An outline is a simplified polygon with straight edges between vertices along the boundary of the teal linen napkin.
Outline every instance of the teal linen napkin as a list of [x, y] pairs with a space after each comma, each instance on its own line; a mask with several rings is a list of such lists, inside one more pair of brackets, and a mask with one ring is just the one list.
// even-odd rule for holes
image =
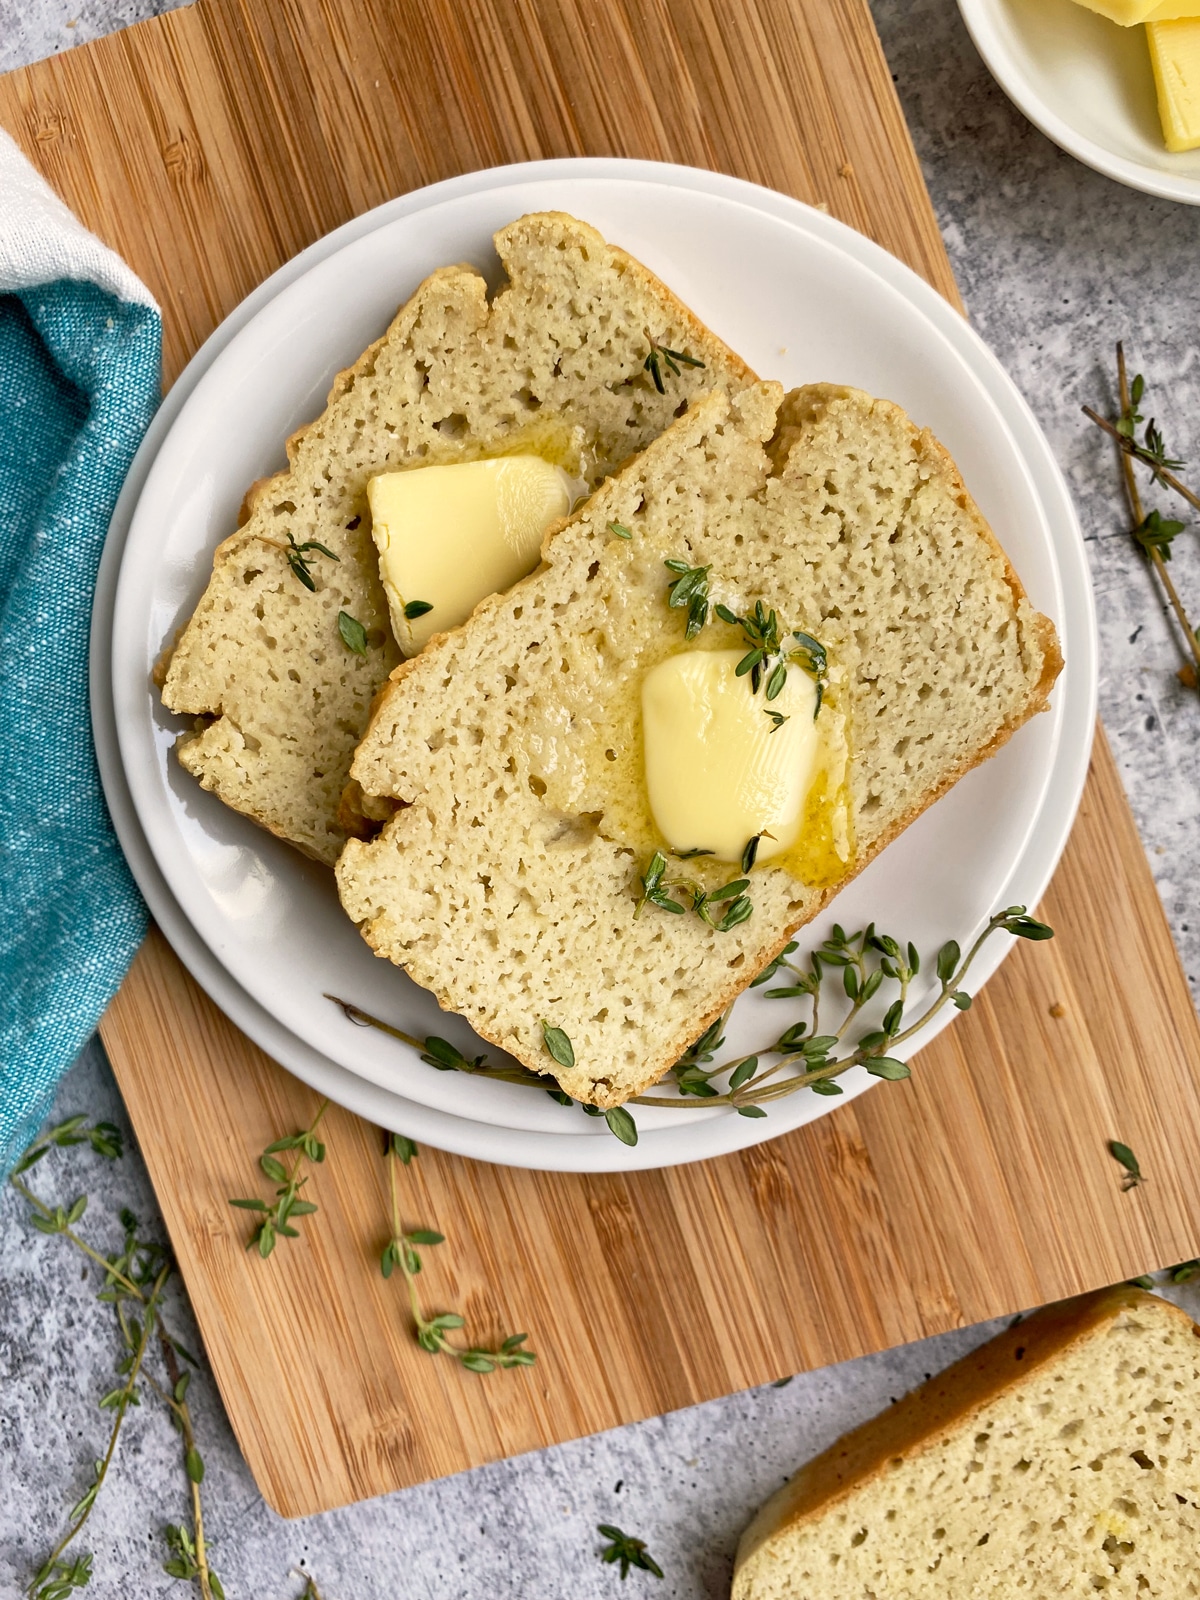
[[[88, 689], [88, 637], [96, 574], [109, 520], [129, 465], [160, 398], [161, 320], [152, 300], [114, 257], [89, 282], [76, 275], [110, 254], [76, 224], [4, 139], [0, 152], [0, 290], [0, 344], [0, 1175], [32, 1138], [49, 1108], [57, 1082], [88, 1038], [123, 977], [146, 929], [146, 912], [118, 846], [103, 798], [92, 741]], [[50, 273], [61, 262], [65, 275], [22, 285], [22, 277]], [[129, 283], [142, 292], [138, 301], [120, 296]]]

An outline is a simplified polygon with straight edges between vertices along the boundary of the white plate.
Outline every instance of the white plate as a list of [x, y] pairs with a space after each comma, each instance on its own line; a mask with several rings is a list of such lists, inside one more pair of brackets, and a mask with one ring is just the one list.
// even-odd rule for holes
[[1200, 150], [1172, 154], [1164, 146], [1144, 26], [1123, 28], [1071, 0], [958, 0], [961, 14], [988, 68], [1015, 105], [1055, 143], [1087, 165], [1127, 186], [1188, 204], [1200, 204]]
[[[364, 945], [337, 905], [330, 876], [204, 794], [168, 755], [180, 724], [164, 713], [147, 679], [151, 665], [203, 589], [212, 548], [232, 525], [245, 484], [282, 463], [280, 440], [319, 410], [331, 376], [358, 353], [427, 271], [446, 260], [472, 259], [494, 274], [490, 233], [525, 210], [561, 208], [585, 217], [647, 262], [759, 370], [794, 383], [826, 376], [896, 398], [947, 442], [1038, 604], [1058, 622], [1069, 664], [1049, 715], [1037, 719], [995, 760], [966, 780], [853, 884], [824, 923], [875, 920], [928, 949], [953, 935], [964, 942], [998, 904], [1040, 897], [1068, 833], [1086, 770], [1095, 705], [1095, 633], [1082, 541], [1061, 479], [1029, 411], [986, 349], [932, 289], [860, 235], [789, 199], [721, 176], [650, 164], [586, 160], [478, 173], [396, 201], [324, 240], [263, 286], [208, 343], [171, 393], [171, 412], [145, 448], [145, 472], [121, 562], [112, 631], [112, 691], [120, 755], [146, 848], [129, 852], [153, 908], [198, 979], [249, 1034], [304, 1079], [342, 1099], [347, 1071], [400, 1099], [390, 1121], [420, 1110], [429, 1142], [484, 1159], [573, 1171], [665, 1165], [725, 1153], [794, 1127], [837, 1104], [802, 1092], [756, 1122], [717, 1111], [638, 1111], [641, 1140], [635, 1151], [619, 1145], [598, 1122], [528, 1090], [433, 1072], [395, 1041], [354, 1028], [321, 995], [336, 991], [418, 1034], [438, 1030], [467, 1044], [470, 1032]], [[779, 1008], [755, 995], [740, 1004], [731, 1049], [779, 1031]], [[981, 982], [1003, 957], [1003, 936], [990, 946], [974, 981]], [[857, 1074], [848, 1094], [872, 1081]]]

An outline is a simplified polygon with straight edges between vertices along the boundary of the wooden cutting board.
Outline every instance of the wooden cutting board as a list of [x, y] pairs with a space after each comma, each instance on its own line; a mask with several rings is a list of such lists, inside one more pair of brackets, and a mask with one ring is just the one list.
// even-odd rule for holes
[[[1200, 1251], [1200, 1029], [1112, 761], [1101, 737], [1079, 821], [1042, 913], [1059, 931], [1053, 944], [1019, 947], [972, 1010], [918, 1060], [911, 1084], [884, 1086], [805, 1129], [736, 1157], [661, 1173], [572, 1178], [494, 1168], [424, 1151], [406, 1179], [405, 1218], [450, 1236], [427, 1260], [424, 1291], [439, 1307], [461, 1307], [479, 1337], [525, 1328], [539, 1359], [533, 1370], [476, 1377], [413, 1346], [398, 1285], [379, 1277], [385, 1179], [377, 1131], [339, 1111], [327, 1120], [329, 1157], [310, 1185], [321, 1212], [266, 1263], [244, 1251], [245, 1221], [226, 1201], [254, 1187], [257, 1151], [310, 1118], [316, 1098], [248, 1043], [192, 983], [158, 935], [151, 936], [102, 1027], [240, 1444], [268, 1501], [285, 1515], [309, 1513], [1112, 1281]], [[264, 0], [201, 3], [0, 80], [0, 119], [80, 216], [128, 259], [163, 304], [169, 379], [221, 318], [270, 271], [327, 230], [395, 194], [472, 168], [541, 156], [620, 154], [712, 166], [827, 206], [909, 262], [953, 301], [956, 291], [865, 0]], [[1116, 1136], [1134, 1146], [1151, 1181], [1126, 1195], [1104, 1142]]]

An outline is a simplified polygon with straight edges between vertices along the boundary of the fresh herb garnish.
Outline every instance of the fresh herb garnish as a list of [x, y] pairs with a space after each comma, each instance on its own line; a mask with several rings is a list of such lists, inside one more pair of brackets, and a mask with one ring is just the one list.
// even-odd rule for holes
[[[640, 917], [647, 903], [674, 914], [685, 914], [689, 909], [718, 931], [726, 932], [748, 919], [752, 913], [752, 903], [743, 891], [750, 886], [748, 878], [736, 880], [713, 891], [706, 891], [702, 885], [691, 879], [667, 877], [667, 857], [660, 851], [656, 851], [640, 877], [642, 892], [635, 907], [634, 918]], [[690, 898], [690, 906], [685, 906], [671, 897], [670, 890], [679, 890]]]
[[1171, 559], [1171, 544], [1175, 537], [1185, 529], [1186, 523], [1172, 519], [1164, 519], [1158, 509], [1150, 511], [1133, 531], [1132, 536], [1147, 556], [1158, 554], [1165, 561]]
[[[1016, 904], [994, 914], [964, 957], [956, 940], [946, 941], [935, 957], [938, 991], [916, 1019], [906, 1016], [909, 988], [923, 966], [916, 947], [878, 932], [874, 924], [850, 936], [837, 924], [803, 969], [790, 959], [800, 947], [791, 940], [750, 986], [774, 985], [764, 991], [769, 999], [800, 999], [812, 1007], [808, 1018], [795, 1021], [755, 1053], [709, 1066], [722, 1046], [729, 1010], [710, 1025], [673, 1068], [676, 1096], [638, 1095], [623, 1106], [606, 1110], [583, 1103], [585, 1114], [604, 1117], [611, 1131], [625, 1142], [635, 1144], [637, 1131], [630, 1107], [645, 1105], [677, 1109], [693, 1098], [729, 1107], [747, 1118], [765, 1117], [764, 1105], [805, 1088], [830, 1097], [843, 1093], [837, 1079], [859, 1064], [872, 1075], [895, 1082], [910, 1077], [910, 1067], [893, 1053], [926, 1026], [947, 1003], [966, 1010], [971, 998], [962, 985], [982, 946], [999, 930], [1033, 942], [1051, 939], [1054, 931]], [[702, 896], [701, 914], [716, 928], [725, 924], [744, 899], [745, 879], [709, 896], [698, 885], [666, 879], [667, 858], [658, 851], [643, 877], [638, 912], [648, 903], [683, 914], [689, 909], [669, 899], [668, 888], [682, 888], [686, 895]], [[493, 1068], [474, 1063], [438, 1040], [457, 1059], [451, 1064], [426, 1053], [422, 1058], [442, 1068], [473, 1072], [546, 1090], [543, 1078], [522, 1069]], [[840, 974], [839, 988], [849, 1006], [835, 1031], [821, 1033], [822, 990], [833, 974]], [[894, 983], [898, 991], [876, 1022], [852, 1040], [852, 1031], [885, 983]], [[342, 1000], [337, 1000], [351, 1021], [376, 1027], [420, 1050], [420, 1041]], [[774, 984], [782, 974], [792, 981]]]
[[688, 641], [697, 636], [707, 621], [709, 606], [709, 566], [693, 567], [679, 558], [670, 558], [663, 563], [670, 571], [678, 575], [668, 589], [668, 605], [672, 608], [687, 609], [687, 617], [685, 637]]
[[[786, 683], [789, 664], [796, 663], [814, 678], [816, 686], [814, 721], [821, 708], [828, 677], [828, 658], [824, 645], [800, 629], [781, 636], [776, 610], [766, 608], [761, 601], [756, 601], [752, 615], [746, 617], [737, 615], [725, 605], [719, 603], [714, 609], [722, 621], [741, 628], [745, 642], [751, 646], [735, 668], [737, 677], [749, 675], [751, 690], [755, 695], [765, 682], [765, 698], [768, 703], [778, 698]], [[773, 732], [787, 718], [777, 716]]]
[[542, 1020], [541, 1025], [545, 1047], [550, 1055], [559, 1065], [569, 1069], [575, 1067], [575, 1057], [572, 1042], [568, 1036], [562, 1029]]
[[[920, 1016], [910, 1022], [905, 1015], [909, 987], [922, 966], [917, 949], [878, 932], [874, 925], [849, 936], [837, 924], [803, 970], [789, 959], [798, 947], [792, 941], [755, 982], [764, 983], [786, 971], [794, 981], [765, 990], [768, 999], [800, 998], [812, 1006], [809, 1019], [796, 1021], [757, 1053], [708, 1067], [688, 1052], [674, 1070], [681, 1098], [641, 1095], [632, 1104], [672, 1107], [692, 1096], [732, 1107], [742, 1116], [763, 1117], [763, 1104], [807, 1088], [821, 1095], [839, 1095], [842, 1091], [836, 1079], [858, 1064], [875, 1076], [895, 1081], [910, 1077], [910, 1067], [891, 1053], [919, 1032], [947, 1002], [962, 1007], [970, 1001], [961, 984], [984, 942], [1000, 929], [1027, 940], [1043, 940], [1054, 936], [1051, 929], [1027, 915], [1025, 906], [1010, 906], [992, 918], [964, 958], [955, 940], [944, 944], [935, 960], [939, 991]], [[821, 1033], [821, 992], [827, 977], [834, 972], [841, 974], [841, 990], [850, 1004], [836, 1031]], [[886, 981], [897, 984], [898, 993], [877, 1023], [851, 1042], [851, 1030]], [[728, 1075], [725, 1089], [720, 1091], [712, 1081]], [[762, 1057], [775, 1058], [763, 1067]]]
[[627, 541], [631, 541], [633, 536], [631, 531], [627, 526], [615, 521], [609, 521], [607, 524], [607, 530], [620, 539]]
[[[11, 1173], [9, 1182], [30, 1208], [30, 1219], [41, 1234], [62, 1236], [102, 1271], [102, 1283], [97, 1298], [113, 1307], [123, 1353], [116, 1367], [120, 1383], [99, 1400], [99, 1408], [113, 1415], [105, 1454], [94, 1462], [92, 1480], [69, 1513], [67, 1530], [29, 1585], [31, 1600], [65, 1600], [69, 1594], [88, 1585], [92, 1576], [92, 1555], [86, 1552], [67, 1559], [65, 1552], [87, 1523], [112, 1466], [122, 1425], [130, 1408], [140, 1404], [143, 1383], [164, 1401], [181, 1436], [185, 1471], [191, 1498], [193, 1526], [177, 1530], [191, 1552], [192, 1577], [198, 1580], [204, 1600], [224, 1600], [221, 1584], [207, 1563], [200, 1490], [205, 1466], [196, 1444], [187, 1397], [190, 1373], [180, 1373], [178, 1357], [195, 1367], [196, 1361], [165, 1326], [161, 1303], [175, 1265], [165, 1247], [141, 1237], [137, 1219], [127, 1208], [119, 1212], [124, 1234], [122, 1249], [106, 1257], [92, 1247], [75, 1229], [87, 1210], [87, 1195], [78, 1196], [69, 1206], [47, 1204], [29, 1188], [22, 1177], [51, 1151], [85, 1144], [106, 1160], [122, 1157], [121, 1131], [108, 1121], [88, 1124], [84, 1116], [74, 1116], [46, 1131], [26, 1149]], [[150, 1370], [149, 1357], [156, 1342], [162, 1358], [167, 1382], [160, 1382]]]
[[1119, 341], [1116, 347], [1119, 411], [1117, 422], [1111, 422], [1086, 405], [1083, 413], [1120, 445], [1120, 460], [1126, 496], [1133, 521], [1132, 536], [1148, 559], [1176, 617], [1189, 659], [1179, 676], [1189, 687], [1200, 689], [1200, 637], [1190, 618], [1165, 562], [1170, 559], [1172, 542], [1185, 526], [1173, 519], [1164, 519], [1157, 510], [1145, 511], [1134, 469], [1135, 460], [1151, 468], [1151, 479], [1174, 491], [1196, 510], [1200, 510], [1200, 498], [1177, 477], [1172, 469], [1185, 465], [1182, 461], [1168, 457], [1162, 435], [1151, 418], [1140, 445], [1136, 439], [1136, 426], [1144, 420], [1139, 409], [1146, 387], [1140, 373], [1129, 383], [1123, 346]]
[[404, 607], [404, 615], [407, 620], [414, 620], [432, 611], [434, 604], [421, 600], [414, 600], [406, 603]]
[[621, 1580], [625, 1580], [631, 1569], [645, 1570], [662, 1580], [664, 1575], [661, 1568], [648, 1552], [645, 1541], [628, 1535], [614, 1525], [600, 1524], [597, 1531], [609, 1542], [600, 1553], [600, 1560], [607, 1564], [619, 1564]]
[[340, 610], [337, 621], [339, 634], [344, 645], [353, 653], [364, 657], [367, 653], [368, 643], [367, 631], [364, 625], [344, 610]]
[[426, 1228], [404, 1229], [401, 1223], [396, 1164], [408, 1167], [418, 1154], [416, 1143], [402, 1134], [386, 1133], [385, 1152], [389, 1175], [391, 1234], [381, 1253], [381, 1273], [387, 1280], [398, 1266], [408, 1289], [414, 1335], [421, 1348], [433, 1355], [448, 1355], [467, 1371], [482, 1374], [504, 1369], [535, 1365], [536, 1355], [523, 1347], [528, 1336], [524, 1333], [508, 1336], [495, 1348], [453, 1344], [449, 1336], [466, 1325], [464, 1317], [457, 1312], [445, 1312], [426, 1317], [417, 1292], [416, 1279], [423, 1266], [416, 1246], [431, 1247], [445, 1243], [443, 1234]]
[[1117, 1140], [1109, 1140], [1107, 1147], [1110, 1154], [1124, 1170], [1124, 1175], [1121, 1181], [1122, 1192], [1127, 1192], [1146, 1181], [1141, 1171], [1138, 1159], [1129, 1146]]
[[[259, 1164], [267, 1177], [278, 1184], [274, 1206], [258, 1198], [231, 1199], [229, 1203], [235, 1207], [263, 1214], [263, 1219], [247, 1241], [247, 1248], [257, 1247], [260, 1257], [264, 1259], [271, 1255], [278, 1237], [298, 1238], [298, 1230], [292, 1226], [292, 1219], [315, 1213], [319, 1207], [300, 1198], [300, 1191], [308, 1181], [302, 1171], [305, 1159], [317, 1165], [325, 1160], [325, 1145], [315, 1136], [330, 1102], [325, 1098], [321, 1103], [310, 1127], [269, 1144], [259, 1158]], [[278, 1158], [279, 1154], [291, 1151], [297, 1153], [290, 1172]]]
[[684, 352], [670, 349], [651, 340], [649, 353], [643, 362], [643, 369], [650, 373], [655, 387], [659, 394], [666, 394], [662, 373], [663, 364], [676, 377], [681, 376], [681, 364], [693, 368], [705, 368], [705, 362]]
[[290, 530], [287, 534], [287, 547], [278, 545], [278, 541], [268, 540], [283, 550], [289, 567], [300, 583], [311, 592], [315, 592], [316, 585], [310, 571], [312, 556], [309, 552], [319, 554], [335, 561], [339, 561], [340, 557], [320, 542], [313, 540], [297, 543]]
[[780, 727], [790, 719], [789, 715], [782, 714], [768, 707], [764, 709], [764, 714], [772, 720], [773, 726], [770, 731], [772, 733], [779, 730]]
[[754, 836], [747, 842], [742, 855], [740, 865], [743, 873], [749, 873], [756, 862], [761, 838], [770, 836], [763, 832]]

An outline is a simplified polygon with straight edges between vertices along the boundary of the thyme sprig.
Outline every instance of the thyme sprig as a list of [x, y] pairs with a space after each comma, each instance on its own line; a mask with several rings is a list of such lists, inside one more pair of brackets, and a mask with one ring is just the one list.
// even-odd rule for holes
[[418, 1344], [431, 1355], [448, 1355], [466, 1370], [483, 1375], [499, 1369], [533, 1366], [536, 1361], [535, 1353], [525, 1348], [526, 1332], [505, 1337], [496, 1348], [454, 1344], [449, 1336], [466, 1325], [464, 1317], [456, 1312], [442, 1312], [429, 1317], [423, 1312], [416, 1281], [423, 1264], [416, 1246], [431, 1247], [445, 1243], [443, 1234], [426, 1228], [404, 1229], [401, 1220], [397, 1174], [398, 1165], [409, 1166], [419, 1153], [415, 1142], [403, 1135], [385, 1133], [385, 1155], [389, 1176], [391, 1234], [381, 1253], [381, 1273], [387, 1280], [398, 1266], [407, 1285], [414, 1333]]
[[1200, 510], [1200, 499], [1175, 474], [1173, 469], [1185, 465], [1182, 461], [1168, 457], [1161, 433], [1151, 419], [1140, 445], [1136, 439], [1136, 426], [1144, 420], [1138, 408], [1146, 390], [1141, 373], [1129, 382], [1123, 346], [1119, 341], [1116, 350], [1120, 414], [1114, 424], [1086, 405], [1083, 410], [1089, 419], [1114, 439], [1118, 446], [1126, 495], [1133, 521], [1132, 536], [1148, 559], [1167, 597], [1182, 634], [1190, 660], [1185, 671], [1191, 674], [1183, 681], [1200, 690], [1200, 641], [1166, 564], [1171, 554], [1171, 543], [1185, 525], [1144, 507], [1134, 469], [1135, 460], [1151, 468], [1151, 482], [1157, 481], [1177, 493], [1195, 509]]
[[663, 346], [651, 339], [649, 352], [643, 363], [643, 369], [649, 373], [656, 389], [659, 394], [666, 394], [662, 371], [664, 365], [675, 378], [681, 376], [681, 365], [696, 369], [704, 369], [705, 362], [686, 353]]
[[[749, 878], [736, 879], [710, 892], [693, 879], [667, 876], [668, 859], [662, 851], [656, 851], [640, 875], [641, 891], [634, 913], [635, 920], [649, 904], [673, 914], [685, 914], [689, 909], [718, 932], [727, 932], [752, 916], [753, 904], [745, 892], [749, 885]], [[686, 907], [670, 896], [673, 889], [689, 897], [690, 905]], [[747, 845], [751, 866], [754, 858]], [[688, 852], [688, 856], [706, 852]], [[744, 870], [749, 871], [743, 856]]]
[[679, 558], [668, 558], [663, 563], [676, 576], [668, 591], [668, 604], [670, 608], [687, 609], [685, 639], [690, 640], [697, 636], [707, 621], [709, 609], [709, 580], [710, 566], [694, 567]]
[[660, 1579], [664, 1577], [663, 1571], [648, 1551], [645, 1541], [626, 1534], [614, 1525], [600, 1524], [597, 1530], [608, 1543], [600, 1552], [600, 1560], [607, 1564], [620, 1564], [620, 1578], [625, 1581], [631, 1568], [647, 1571]]
[[[180, 1372], [178, 1357], [195, 1367], [194, 1359], [169, 1331], [162, 1317], [162, 1302], [175, 1265], [164, 1246], [141, 1238], [137, 1219], [126, 1207], [119, 1213], [124, 1233], [122, 1249], [105, 1257], [75, 1231], [87, 1208], [87, 1195], [78, 1196], [69, 1207], [49, 1204], [30, 1189], [22, 1177], [52, 1150], [88, 1144], [94, 1152], [113, 1161], [122, 1155], [121, 1131], [108, 1121], [88, 1124], [84, 1116], [74, 1116], [45, 1132], [25, 1150], [9, 1179], [29, 1207], [32, 1224], [43, 1234], [63, 1237], [102, 1271], [102, 1284], [96, 1299], [113, 1307], [123, 1352], [116, 1369], [121, 1382], [98, 1401], [99, 1408], [113, 1415], [105, 1453], [94, 1462], [91, 1482], [69, 1512], [67, 1529], [28, 1587], [32, 1600], [60, 1600], [91, 1582], [93, 1557], [85, 1552], [68, 1560], [65, 1553], [87, 1523], [114, 1460], [122, 1425], [130, 1408], [140, 1403], [140, 1384], [145, 1383], [163, 1399], [183, 1437], [185, 1470], [191, 1490], [193, 1526], [177, 1530], [192, 1552], [190, 1577], [199, 1583], [203, 1600], [224, 1600], [221, 1583], [207, 1562], [200, 1491], [205, 1469], [196, 1443], [186, 1396], [190, 1374]], [[169, 1384], [161, 1384], [147, 1366], [147, 1356], [157, 1338]]]
[[[758, 600], [750, 616], [739, 616], [724, 604], [716, 604], [715, 611], [722, 621], [741, 628], [744, 640], [750, 648], [737, 665], [736, 676], [749, 676], [752, 693], [756, 694], [765, 682], [765, 698], [768, 703], [778, 698], [786, 684], [789, 665], [795, 662], [814, 678], [816, 687], [814, 718], [819, 714], [828, 682], [828, 655], [824, 646], [812, 636], [798, 629], [781, 635], [777, 613]], [[782, 722], [776, 712], [774, 732]]]
[[[309, 1179], [303, 1170], [305, 1160], [319, 1165], [325, 1158], [325, 1146], [317, 1137], [317, 1131], [330, 1103], [327, 1097], [321, 1103], [311, 1125], [307, 1128], [269, 1144], [259, 1157], [259, 1164], [266, 1176], [278, 1184], [273, 1206], [257, 1197], [229, 1199], [230, 1206], [262, 1214], [262, 1219], [247, 1242], [247, 1249], [256, 1248], [261, 1258], [269, 1258], [279, 1237], [296, 1239], [298, 1232], [291, 1220], [318, 1211], [317, 1205], [300, 1197], [300, 1192]], [[277, 1158], [284, 1152], [297, 1152], [290, 1170]]]
[[[831, 1097], [843, 1093], [837, 1079], [859, 1064], [871, 1075], [896, 1082], [912, 1076], [909, 1066], [892, 1053], [922, 1030], [948, 1004], [965, 1011], [973, 1000], [962, 984], [984, 944], [999, 930], [1032, 942], [1053, 938], [1052, 928], [1028, 915], [1025, 905], [1012, 905], [994, 914], [964, 956], [957, 941], [949, 940], [938, 950], [934, 963], [939, 989], [917, 1018], [907, 1016], [908, 992], [923, 963], [916, 946], [879, 932], [874, 924], [850, 936], [837, 924], [803, 969], [791, 960], [799, 945], [791, 940], [749, 987], [764, 987], [769, 999], [799, 999], [811, 1005], [810, 1015], [791, 1024], [756, 1053], [709, 1066], [722, 1047], [731, 1007], [713, 1021], [673, 1068], [675, 1096], [641, 1095], [608, 1110], [582, 1103], [585, 1113], [604, 1117], [610, 1130], [626, 1144], [637, 1144], [637, 1127], [630, 1105], [678, 1109], [693, 1098], [728, 1107], [745, 1117], [765, 1117], [764, 1105], [806, 1088]], [[501, 1080], [545, 1089], [544, 1079], [523, 1069], [489, 1068], [438, 1041], [458, 1058], [457, 1065], [424, 1054], [421, 1058], [443, 1069], [480, 1073]], [[821, 1015], [825, 982], [838, 971], [848, 1007], [835, 1032], [821, 1032]], [[372, 1026], [421, 1050], [421, 1041], [349, 1003], [328, 995], [358, 1025]], [[896, 993], [877, 1024], [850, 1039], [865, 1010], [886, 983], [896, 984]], [[570, 1105], [570, 1096], [551, 1090], [552, 1098]], [[653, 887], [665, 895], [666, 884], [661, 876]], [[713, 1081], [728, 1075], [724, 1090]], [[648, 892], [639, 904], [656, 902]], [[773, 983], [783, 973], [789, 981]]]
[[[824, 1096], [843, 1092], [837, 1080], [852, 1067], [862, 1065], [871, 1075], [894, 1081], [910, 1077], [910, 1067], [891, 1053], [919, 1033], [947, 1003], [966, 1010], [972, 999], [961, 986], [982, 945], [999, 930], [1033, 941], [1053, 937], [1052, 929], [1028, 915], [1025, 906], [1009, 906], [992, 917], [964, 957], [956, 940], [946, 941], [935, 957], [938, 991], [916, 1019], [906, 1017], [909, 987], [921, 969], [921, 957], [912, 942], [905, 945], [871, 926], [850, 936], [837, 924], [803, 969], [790, 959], [797, 946], [790, 944], [756, 981], [763, 984], [786, 972], [793, 980], [764, 990], [769, 999], [802, 999], [812, 1007], [808, 1019], [794, 1022], [759, 1052], [711, 1066], [705, 1064], [719, 1048], [724, 1016], [702, 1038], [704, 1061], [689, 1055], [674, 1069], [678, 1097], [642, 1095], [633, 1104], [672, 1108], [695, 1096], [712, 1105], [727, 1105], [745, 1117], [765, 1116], [763, 1106], [807, 1087]], [[824, 983], [833, 971], [841, 974], [841, 989], [849, 1004], [835, 1031], [820, 1031]], [[876, 998], [885, 982], [896, 985], [896, 993], [879, 1022], [852, 1039], [865, 1007]], [[712, 1080], [726, 1077], [724, 1090]]]

